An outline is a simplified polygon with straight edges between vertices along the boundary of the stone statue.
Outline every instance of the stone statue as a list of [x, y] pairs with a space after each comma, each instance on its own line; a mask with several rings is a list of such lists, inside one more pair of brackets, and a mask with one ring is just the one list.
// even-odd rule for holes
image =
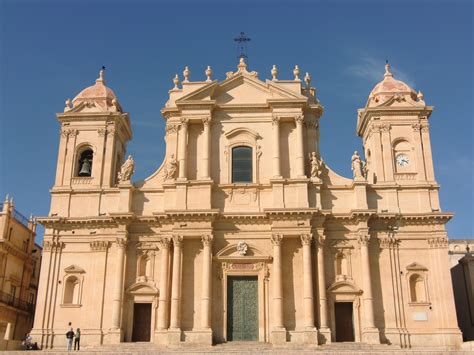
[[321, 172], [321, 162], [319, 158], [317, 157], [316, 152], [312, 152], [310, 157], [311, 169], [311, 177], [320, 178]]
[[352, 156], [352, 167], [353, 175], [355, 180], [363, 180], [365, 177], [366, 166], [366, 162], [361, 159], [357, 151], [356, 150]]
[[133, 159], [131, 155], [129, 155], [127, 159], [121, 167], [120, 171], [118, 174], [118, 179], [119, 183], [122, 182], [130, 181], [131, 176], [134, 172], [135, 164]]
[[177, 162], [175, 158], [174, 159], [174, 154], [171, 154], [169, 160], [167, 164], [165, 175], [165, 179], [174, 179], [177, 169]]

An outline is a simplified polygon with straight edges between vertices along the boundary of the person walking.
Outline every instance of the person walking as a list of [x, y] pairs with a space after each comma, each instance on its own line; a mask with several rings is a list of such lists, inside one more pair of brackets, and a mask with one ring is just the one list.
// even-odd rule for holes
[[67, 343], [67, 351], [71, 351], [72, 350], [72, 346], [74, 338], [75, 335], [72, 326], [69, 331], [66, 333]]
[[76, 346], [77, 344], [77, 349], [79, 352], [80, 348], [80, 339], [81, 333], [80, 328], [77, 328], [75, 335], [74, 344], [74, 350], [76, 350]]

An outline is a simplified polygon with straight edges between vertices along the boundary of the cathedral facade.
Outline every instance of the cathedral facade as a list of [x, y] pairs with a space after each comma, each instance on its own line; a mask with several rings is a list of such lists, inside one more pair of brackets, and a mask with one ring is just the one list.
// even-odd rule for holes
[[181, 79], [176, 75], [168, 99], [161, 112], [166, 123], [166, 152], [162, 165], [145, 181], [131, 182], [136, 162], [126, 154], [126, 143], [132, 138], [131, 117], [125, 113], [113, 91], [105, 86], [103, 70], [94, 85], [82, 91], [56, 116], [61, 126], [55, 184], [51, 190], [50, 216], [38, 219], [45, 226], [44, 251], [33, 336], [44, 348], [63, 347], [69, 325], [81, 328], [83, 345], [144, 341], [165, 345], [191, 343], [208, 345], [232, 341], [268, 342], [280, 347], [286, 344], [323, 344], [345, 341], [413, 347], [427, 345], [456, 349], [462, 340], [457, 324], [450, 278], [445, 225], [453, 215], [441, 211], [430, 146], [429, 120], [432, 110], [421, 94], [393, 77], [388, 64], [355, 121], [364, 151], [344, 158], [352, 165], [353, 177], [343, 177], [331, 170], [319, 148], [322, 108], [308, 73], [303, 77], [296, 65], [291, 81], [279, 79], [276, 66], [271, 71], [271, 79], [262, 80], [241, 58], [236, 70], [227, 73], [224, 81], [213, 80], [210, 66], [201, 81], [191, 81], [187, 66]]

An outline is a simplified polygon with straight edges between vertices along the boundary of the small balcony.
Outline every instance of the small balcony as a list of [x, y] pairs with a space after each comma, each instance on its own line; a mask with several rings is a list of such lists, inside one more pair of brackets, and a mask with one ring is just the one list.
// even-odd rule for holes
[[35, 309], [35, 304], [26, 302], [15, 297], [12, 297], [12, 295], [4, 292], [0, 292], [0, 303], [2, 303], [29, 313], [33, 313]]

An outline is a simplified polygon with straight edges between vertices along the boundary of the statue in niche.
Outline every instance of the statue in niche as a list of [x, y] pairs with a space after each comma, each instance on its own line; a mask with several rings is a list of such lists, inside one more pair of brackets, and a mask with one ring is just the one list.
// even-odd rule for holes
[[353, 155], [351, 160], [352, 164], [352, 168], [353, 174], [355, 180], [363, 180], [365, 179], [366, 167], [366, 162], [361, 159], [357, 151], [355, 151]]
[[316, 154], [316, 152], [312, 152], [310, 156], [311, 169], [311, 173], [310, 174], [312, 178], [320, 178], [320, 177], [322, 170], [322, 165], [321, 161]]
[[174, 154], [171, 154], [169, 160], [168, 160], [166, 169], [165, 174], [165, 179], [174, 179], [177, 169], [177, 162], [175, 158], [174, 159]]
[[119, 183], [121, 182], [125, 182], [130, 181], [131, 177], [134, 173], [135, 165], [134, 161], [131, 155], [129, 155], [127, 159], [121, 167], [120, 171], [118, 174], [118, 179]]

